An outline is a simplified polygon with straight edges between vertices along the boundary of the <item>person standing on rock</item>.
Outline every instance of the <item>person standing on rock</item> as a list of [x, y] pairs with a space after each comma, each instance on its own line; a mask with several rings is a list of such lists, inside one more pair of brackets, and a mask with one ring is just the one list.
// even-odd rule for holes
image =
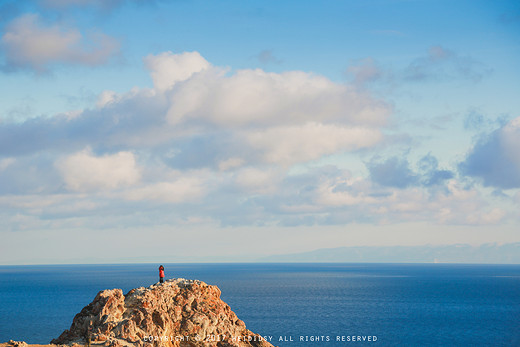
[[159, 270], [159, 279], [160, 281], [158, 282], [163, 283], [164, 281], [164, 269], [163, 265], [160, 265]]

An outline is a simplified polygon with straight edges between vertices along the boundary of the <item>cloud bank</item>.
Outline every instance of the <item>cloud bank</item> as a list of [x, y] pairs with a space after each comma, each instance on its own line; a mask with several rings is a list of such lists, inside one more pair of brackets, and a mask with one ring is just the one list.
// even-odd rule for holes
[[98, 157], [92, 154], [90, 150], [85, 150], [60, 159], [55, 164], [62, 175], [68, 189], [73, 191], [86, 192], [96, 191], [100, 189], [115, 189], [123, 186], [132, 185], [138, 182], [140, 177], [140, 173], [136, 166], [135, 158], [133, 153], [124, 151], [109, 155]]
[[503, 189], [520, 188], [520, 117], [517, 117], [498, 129], [489, 134], [482, 135], [470, 151], [465, 159], [459, 166], [460, 169], [463, 174], [481, 179], [484, 185]]
[[[163, 53], [145, 57], [144, 62], [153, 82], [153, 88], [134, 88], [124, 94], [105, 90], [91, 107], [72, 114], [66, 112], [47, 118], [34, 118], [21, 123], [0, 122], [0, 188], [3, 194], [0, 200], [6, 225], [14, 225], [20, 229], [29, 228], [44, 217], [46, 227], [60, 228], [78, 226], [94, 227], [88, 217], [95, 213], [102, 215], [95, 227], [118, 225], [176, 225], [180, 223], [212, 223], [222, 225], [326, 225], [358, 222], [381, 223], [396, 223], [408, 221], [425, 221], [441, 224], [494, 224], [509, 217], [507, 211], [489, 205], [480, 192], [459, 182], [452, 171], [440, 168], [436, 158], [429, 153], [413, 165], [406, 159], [398, 157], [383, 159], [376, 157], [366, 163], [368, 178], [335, 165], [326, 165], [320, 162], [330, 157], [373, 150], [386, 143], [385, 131], [393, 110], [389, 104], [356, 85], [335, 82], [316, 74], [301, 71], [269, 72], [259, 69], [234, 70], [213, 65], [197, 52]], [[512, 122], [497, 135], [508, 150], [517, 149], [517, 122]], [[467, 160], [484, 153], [477, 146]], [[9, 213], [24, 205], [24, 215]], [[472, 165], [466, 164], [472, 174], [477, 174]]]
[[2, 67], [3, 71], [14, 71], [22, 69], [32, 70], [39, 73], [47, 72], [51, 66], [62, 63], [93, 66], [105, 64], [119, 52], [119, 44], [115, 39], [100, 32], [91, 34], [86, 37], [76, 29], [57, 24], [46, 24], [38, 14], [25, 14], [15, 19], [7, 25], [5, 33], [1, 37], [0, 46], [4, 56], [4, 63]]

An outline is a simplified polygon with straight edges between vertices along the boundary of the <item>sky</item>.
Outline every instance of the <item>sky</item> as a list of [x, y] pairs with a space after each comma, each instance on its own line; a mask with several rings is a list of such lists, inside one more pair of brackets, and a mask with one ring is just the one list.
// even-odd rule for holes
[[24, 2], [4, 0], [0, 6], [0, 264], [92, 263], [194, 261], [244, 261], [263, 257], [337, 247], [506, 244], [520, 242], [520, 7], [518, 1], [438, 0], [298, 1], [29, 0]]

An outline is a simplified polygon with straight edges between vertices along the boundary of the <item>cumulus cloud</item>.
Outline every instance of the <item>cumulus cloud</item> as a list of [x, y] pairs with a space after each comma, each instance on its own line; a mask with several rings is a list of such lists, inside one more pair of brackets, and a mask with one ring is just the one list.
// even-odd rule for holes
[[69, 190], [83, 192], [114, 189], [135, 184], [140, 178], [140, 171], [138, 167], [133, 153], [125, 151], [119, 152], [112, 155], [95, 156], [89, 148], [82, 151], [61, 159], [56, 162], [56, 166], [62, 175]]
[[171, 52], [165, 52], [158, 55], [149, 55], [144, 60], [145, 64], [149, 70], [154, 83], [155, 88], [162, 91], [172, 87], [177, 83], [187, 80], [194, 74], [209, 68], [210, 64], [197, 52], [186, 52], [179, 54], [174, 54]]
[[[154, 83], [162, 89], [171, 86], [166, 95], [170, 102], [167, 119], [172, 127], [190, 126], [207, 128], [204, 140], [197, 142], [204, 156], [214, 151], [221, 153], [224, 148], [233, 157], [246, 157], [251, 161], [286, 165], [318, 159], [324, 155], [372, 147], [381, 141], [383, 137], [380, 128], [385, 125], [391, 110], [390, 106], [351, 86], [335, 83], [324, 77], [298, 71], [279, 73], [268, 73], [262, 70], [241, 70], [231, 73], [223, 69], [202, 64], [197, 54], [181, 57], [195, 60], [191, 63], [178, 64], [176, 55], [173, 63], [162, 70], [160, 64], [154, 64], [152, 73], [161, 77]], [[185, 157], [194, 158], [193, 154], [178, 154], [174, 160]], [[238, 148], [228, 143], [241, 143]], [[218, 129], [226, 129], [215, 137]], [[184, 74], [180, 82], [177, 74]], [[220, 162], [229, 158], [217, 158]]]
[[383, 137], [379, 130], [368, 128], [339, 126], [331, 124], [323, 124], [310, 122], [300, 126], [273, 127], [266, 130], [255, 132], [248, 134], [248, 141], [252, 146], [261, 152], [262, 161], [270, 163], [285, 165], [289, 165], [300, 162], [305, 162], [321, 158], [322, 156], [344, 151], [351, 151], [363, 148], [371, 147], [380, 142]]
[[448, 181], [446, 192], [437, 192], [434, 200], [428, 201], [427, 206], [433, 208], [437, 211], [436, 216], [439, 222], [443, 224], [451, 223], [456, 224], [485, 225], [495, 224], [503, 220], [506, 216], [506, 212], [499, 208], [491, 207], [485, 201], [480, 193], [474, 188], [469, 188], [454, 180]]
[[426, 221], [430, 223], [441, 224], [483, 225], [500, 223], [509, 216], [508, 211], [490, 205], [479, 191], [453, 179], [447, 180], [436, 189], [425, 189], [420, 186], [410, 186], [399, 188], [383, 186], [363, 177], [354, 175], [347, 170], [341, 170], [332, 166], [316, 168], [302, 174], [286, 176], [278, 187], [274, 195], [248, 199], [249, 205], [262, 206], [278, 219], [280, 224], [286, 225], [341, 224], [357, 222], [378, 224]]
[[203, 186], [204, 182], [200, 178], [194, 177], [182, 177], [168, 182], [161, 182], [149, 184], [142, 187], [134, 188], [124, 192], [122, 196], [126, 199], [134, 201], [156, 201], [168, 203], [181, 203], [192, 202], [204, 195], [205, 191]]
[[168, 165], [180, 169], [210, 167], [223, 169], [258, 163], [290, 165], [315, 160], [327, 155], [373, 147], [383, 140], [383, 131], [392, 107], [367, 93], [348, 85], [336, 83], [324, 77], [298, 71], [271, 74], [261, 70], [241, 70], [234, 72], [212, 66], [195, 51], [176, 55], [169, 52], [145, 58], [145, 62], [154, 80], [155, 89], [133, 89], [126, 93], [102, 92], [93, 108], [49, 118], [35, 118], [22, 123], [0, 123], [0, 155], [10, 156], [51, 150], [75, 152], [87, 146], [98, 148], [140, 148], [160, 156]]
[[481, 136], [459, 167], [462, 174], [478, 178], [487, 186], [491, 186], [504, 189], [520, 187], [520, 116], [509, 122], [505, 125], [489, 134]]
[[245, 160], [241, 158], [237, 157], [233, 157], [225, 159], [219, 162], [218, 165], [219, 170], [224, 171], [233, 169], [239, 167], [243, 166], [245, 162]]
[[366, 164], [369, 170], [372, 181], [385, 187], [403, 188], [417, 186], [429, 187], [441, 184], [454, 177], [453, 171], [438, 168], [438, 161], [433, 155], [429, 154], [420, 159], [417, 164], [419, 170], [415, 171], [410, 168], [410, 163], [406, 158], [394, 156], [384, 160], [376, 157]]
[[421, 176], [421, 182], [423, 185], [428, 187], [440, 184], [447, 180], [454, 178], [454, 174], [451, 170], [441, 169], [438, 168], [439, 164], [437, 158], [430, 154], [428, 154], [420, 159], [418, 163], [419, 169]]
[[384, 186], [400, 188], [404, 188], [408, 186], [414, 186], [418, 180], [417, 176], [412, 171], [409, 167], [409, 162], [405, 159], [401, 159], [397, 157], [392, 157], [380, 162], [373, 161], [367, 164], [370, 174], [371, 179], [375, 182]]
[[316, 202], [321, 205], [328, 206], [358, 206], [377, 203], [378, 197], [370, 195], [371, 186], [369, 182], [359, 177], [358, 178], [352, 177], [350, 173], [345, 173], [341, 176], [327, 179], [320, 182], [316, 192]]
[[53, 156], [46, 153], [41, 153], [32, 155], [24, 156], [7, 157], [0, 160], [0, 196], [14, 194], [14, 195], [37, 194], [47, 195], [58, 192], [61, 184], [61, 180], [58, 174], [56, 173], [52, 162]]
[[20, 69], [30, 69], [40, 73], [47, 71], [51, 65], [62, 63], [76, 64], [93, 66], [107, 63], [119, 50], [119, 45], [115, 39], [101, 33], [92, 34], [86, 39], [77, 29], [64, 27], [57, 24], [46, 25], [38, 14], [26, 14], [17, 18], [8, 25], [1, 39], [1, 46], [5, 60], [3, 70], [8, 71]]
[[274, 193], [278, 187], [282, 176], [280, 170], [270, 168], [266, 169], [250, 167], [239, 169], [234, 175], [235, 179], [234, 180], [239, 187], [250, 193], [261, 194]]
[[[190, 78], [176, 85], [170, 96], [171, 106], [168, 112], [168, 119], [172, 125], [188, 121], [208, 122], [214, 125], [232, 127], [257, 126], [271, 126], [275, 124], [299, 124], [312, 121], [331, 122], [355, 125], [380, 126], [385, 124], [391, 109], [389, 105], [373, 97], [350, 86], [336, 83], [324, 77], [300, 71], [292, 71], [280, 73], [269, 73], [259, 69], [251, 70], [239, 70], [229, 75], [224, 69], [213, 68], [197, 73], [189, 69], [179, 71], [189, 71]], [[152, 70], [152, 74], [164, 75], [168, 76], [171, 66], [167, 65], [164, 70]], [[198, 71], [202, 64], [197, 64], [199, 57], [191, 56]], [[159, 84], [162, 86], [178, 82], [175, 77], [170, 82], [164, 81]]]
[[[335, 154], [373, 148], [382, 142], [391, 107], [369, 93], [353, 86], [334, 82], [322, 76], [299, 71], [269, 73], [262, 70], [230, 70], [212, 65], [196, 52], [175, 54], [167, 53], [146, 57], [145, 63], [154, 81], [154, 88], [135, 88], [125, 93], [103, 91], [94, 105], [71, 116], [60, 115], [17, 123], [0, 123], [0, 187], [4, 193], [26, 195], [40, 192], [63, 196], [54, 209], [65, 211], [66, 202], [80, 195], [90, 201], [89, 214], [108, 206], [140, 206], [143, 210], [158, 209], [153, 216], [166, 222], [170, 218], [208, 218], [226, 225], [249, 224], [332, 224], [369, 221], [373, 222], [434, 221], [441, 223], [497, 223], [508, 217], [507, 211], [494, 210], [481, 201], [478, 192], [457, 184], [451, 171], [440, 168], [437, 159], [429, 154], [412, 164], [404, 157], [374, 158], [366, 164], [371, 177], [358, 177], [332, 166], [315, 167], [321, 158]], [[41, 161], [33, 172], [47, 172], [48, 176], [27, 175], [11, 188], [15, 178], [36, 156]], [[34, 182], [29, 189], [22, 186], [24, 180]], [[515, 137], [514, 132], [506, 139], [513, 144]]]
[[14, 158], [5, 158], [0, 160], [0, 172], [5, 170], [7, 168], [16, 161], [15, 160]]
[[489, 211], [483, 213], [479, 212], [468, 215], [467, 220], [469, 224], [475, 224], [484, 225], [495, 224], [499, 222], [506, 216], [506, 212], [502, 209], [498, 208], [494, 208]]
[[349, 173], [329, 178], [321, 183], [316, 192], [316, 205], [334, 206], [336, 209], [327, 208], [333, 221], [347, 221], [341, 217], [341, 213], [347, 213], [349, 219], [357, 218], [382, 223], [389, 223], [407, 221], [427, 221], [442, 224], [456, 224], [479, 225], [496, 224], [503, 220], [507, 214], [504, 210], [490, 206], [476, 189], [464, 187], [461, 183], [453, 179], [447, 180], [444, 189], [430, 191], [411, 186], [404, 189], [395, 189], [383, 188], [366, 179], [352, 177]]
[[152, 91], [135, 89], [123, 94], [110, 94], [113, 99], [105, 99], [97, 104], [103, 106], [66, 114], [59, 114], [52, 117], [38, 117], [27, 120], [21, 123], [11, 122], [0, 123], [0, 155], [7, 156], [28, 155], [53, 151], [70, 153], [90, 146], [94, 149], [99, 148], [130, 147], [134, 148], [139, 147], [146, 148], [169, 141], [178, 135], [179, 131], [165, 126], [166, 101]]

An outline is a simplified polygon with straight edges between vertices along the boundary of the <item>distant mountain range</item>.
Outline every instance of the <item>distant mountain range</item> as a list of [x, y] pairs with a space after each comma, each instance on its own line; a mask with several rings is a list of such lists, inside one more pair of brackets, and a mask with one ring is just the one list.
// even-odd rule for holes
[[[136, 256], [115, 259], [107, 258], [85, 258], [63, 259], [54, 261], [50, 260], [47, 264], [67, 264], [152, 263], [162, 262], [167, 263], [254, 263], [271, 262], [275, 263], [292, 262], [311, 262], [386, 263], [464, 263], [489, 264], [520, 264], [520, 242], [499, 245], [495, 243], [490, 243], [477, 246], [465, 244], [408, 246], [361, 246], [330, 248], [319, 249], [306, 252], [265, 256], [256, 254], [242, 255], [204, 255], [194, 254], [190, 256], [174, 255], [152, 256]], [[29, 259], [24, 264], [34, 263]]]
[[279, 255], [275, 255], [258, 259], [258, 261], [267, 262], [367, 262], [390, 263], [476, 263], [513, 264], [520, 264], [520, 242], [500, 245], [494, 243], [477, 246], [473, 246], [465, 244], [459, 244], [439, 246], [432, 245], [418, 246], [396, 246], [374, 247], [370, 246], [350, 247], [329, 248], [300, 253]]

